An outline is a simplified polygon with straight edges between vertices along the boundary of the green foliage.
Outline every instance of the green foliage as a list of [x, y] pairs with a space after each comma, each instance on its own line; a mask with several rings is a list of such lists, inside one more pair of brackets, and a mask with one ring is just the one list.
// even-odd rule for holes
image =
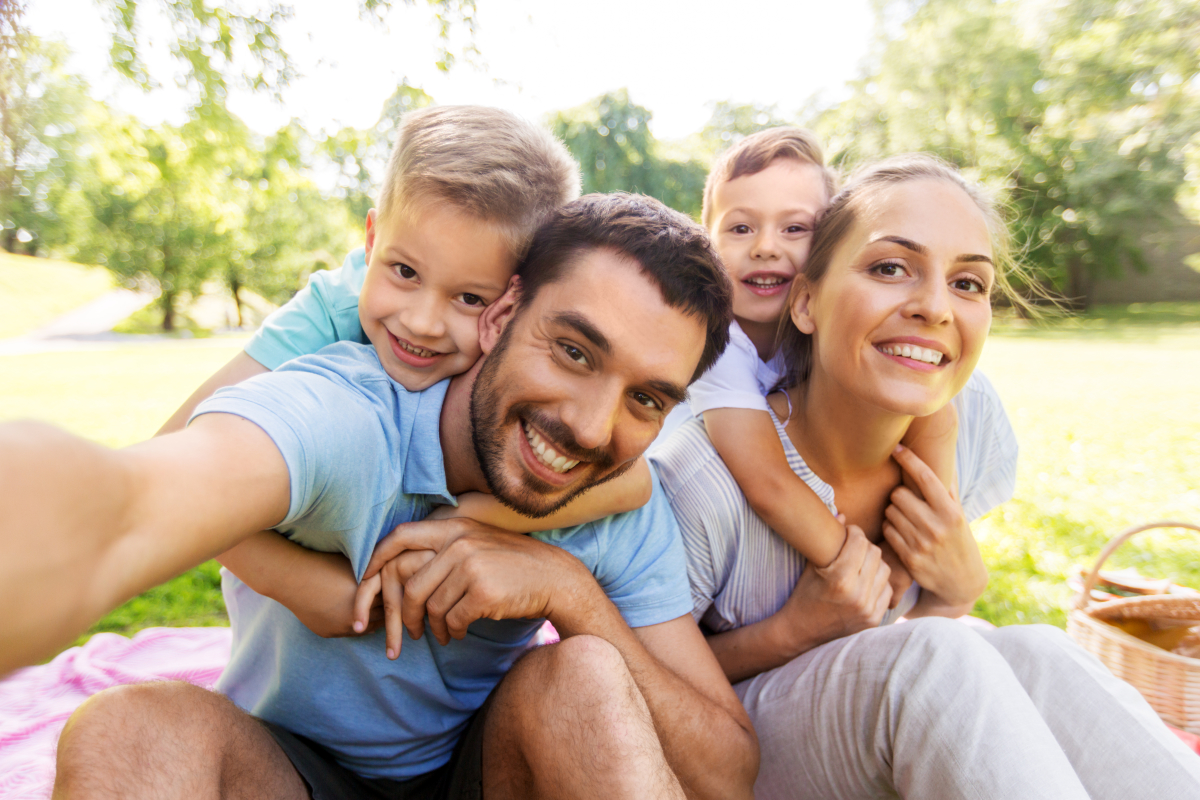
[[750, 134], [773, 127], [786, 126], [795, 123], [780, 116], [776, 105], [748, 104], [737, 104], [727, 101], [720, 101], [712, 104], [712, 112], [709, 120], [696, 137], [699, 148], [709, 162], [718, 153]]
[[653, 196], [670, 206], [695, 217], [699, 216], [702, 191], [707, 169], [697, 160], [677, 160], [664, 157], [649, 127], [652, 116], [648, 109], [632, 103], [625, 89], [600, 96], [584, 105], [552, 114], [548, 122], [553, 132], [562, 139], [580, 164], [584, 193], [618, 191], [639, 192]]
[[921, 2], [881, 3], [880, 40], [867, 74], [853, 85], [852, 98], [819, 116], [815, 123], [847, 164], [904, 151], [932, 151], [976, 173], [1010, 197], [1028, 258], [1041, 280], [1086, 307], [1095, 278], [1146, 268], [1143, 237], [1147, 230], [1161, 230], [1184, 180], [1184, 149], [1200, 129], [1200, 109], [1193, 80], [1200, 71], [1196, 43], [1200, 28], [1200, 5], [1193, 0], [1075, 0], [1053, 5], [1033, 0], [925, 0]]

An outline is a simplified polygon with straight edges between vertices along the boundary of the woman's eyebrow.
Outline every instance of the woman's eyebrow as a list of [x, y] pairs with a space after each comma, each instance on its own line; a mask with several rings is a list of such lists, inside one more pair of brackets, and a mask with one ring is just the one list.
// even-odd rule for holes
[[[926, 255], [930, 252], [926, 246], [903, 237], [892, 235], [887, 235], [878, 237], [870, 242], [872, 244], [879, 242], [889, 242], [897, 244], [921, 255]], [[962, 262], [985, 262], [994, 266], [994, 263], [990, 257], [982, 254], [963, 254], [956, 257], [955, 261]]]
[[963, 262], [985, 262], [994, 267], [994, 263], [991, 258], [985, 255], [977, 254], [964, 254], [957, 257], [956, 261]]

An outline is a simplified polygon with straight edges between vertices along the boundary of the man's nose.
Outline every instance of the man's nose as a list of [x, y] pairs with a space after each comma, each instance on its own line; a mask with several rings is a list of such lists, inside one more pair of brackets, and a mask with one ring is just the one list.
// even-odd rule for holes
[[621, 414], [624, 395], [621, 387], [613, 385], [594, 386], [574, 396], [563, 406], [561, 420], [571, 431], [578, 445], [585, 449], [603, 449], [611, 443], [613, 431]]

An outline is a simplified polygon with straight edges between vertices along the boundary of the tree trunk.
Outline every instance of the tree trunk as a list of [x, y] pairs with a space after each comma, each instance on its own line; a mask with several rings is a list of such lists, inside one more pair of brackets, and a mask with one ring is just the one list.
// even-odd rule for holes
[[168, 290], [164, 289], [160, 295], [159, 301], [160, 309], [163, 315], [162, 329], [166, 332], [170, 332], [175, 330], [175, 309], [174, 304], [177, 293], [173, 290]]
[[243, 303], [240, 297], [240, 290], [242, 286], [238, 277], [235, 272], [231, 271], [228, 276], [229, 284], [235, 303], [237, 314], [237, 324], [239, 329], [244, 327]]
[[1084, 311], [1090, 309], [1091, 301], [1092, 279], [1079, 256], [1070, 259], [1067, 266], [1067, 300], [1075, 310]]

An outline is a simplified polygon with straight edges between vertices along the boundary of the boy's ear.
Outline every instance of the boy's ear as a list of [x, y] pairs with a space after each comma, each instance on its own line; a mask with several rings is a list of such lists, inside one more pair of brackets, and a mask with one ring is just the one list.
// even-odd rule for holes
[[371, 260], [371, 256], [375, 241], [376, 225], [377, 213], [376, 209], [372, 208], [368, 211], [365, 223], [365, 260], [369, 264]]
[[521, 299], [521, 282], [519, 276], [513, 275], [503, 295], [485, 308], [479, 319], [479, 338], [481, 350], [485, 354], [490, 353], [498, 340], [506, 325], [510, 323], [514, 316]]
[[794, 280], [799, 281], [797, 293], [790, 309], [790, 316], [793, 323], [802, 333], [812, 335], [816, 330], [816, 326], [811, 313], [812, 294], [810, 285], [799, 274]]

